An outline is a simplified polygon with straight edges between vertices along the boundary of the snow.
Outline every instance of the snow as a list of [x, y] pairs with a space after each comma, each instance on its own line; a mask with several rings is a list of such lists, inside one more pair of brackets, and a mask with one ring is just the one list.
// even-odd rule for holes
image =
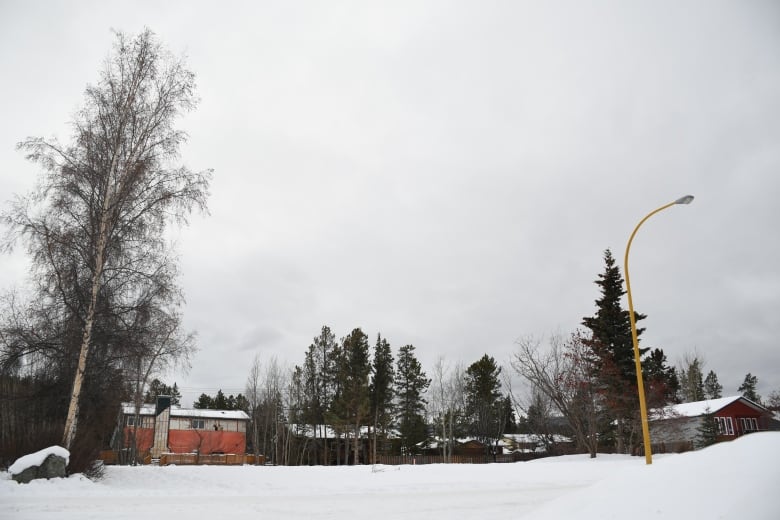
[[685, 403], [669, 406], [663, 409], [662, 417], [697, 417], [709, 413], [714, 413], [735, 401], [739, 400], [743, 396], [732, 396], [722, 398], [707, 400]]
[[33, 466], [40, 466], [51, 453], [63, 457], [66, 461], [66, 466], [68, 462], [70, 454], [68, 450], [59, 446], [53, 446], [19, 458], [8, 468], [8, 473], [11, 475], [17, 475], [21, 473], [25, 470]]
[[[206, 409], [180, 408], [175, 406], [170, 408], [171, 417], [202, 418], [225, 419], [248, 420], [249, 416], [244, 411], [238, 410], [222, 410]], [[155, 415], [156, 409], [155, 405], [145, 404], [139, 408], [139, 415], [144, 415], [151, 416]], [[124, 414], [129, 415], [135, 415], [135, 406], [131, 403], [123, 403], [122, 408]]]
[[780, 519], [780, 495], [776, 492], [780, 479], [780, 432], [759, 432], [695, 452], [655, 456], [652, 466], [645, 465], [644, 458], [602, 454], [594, 460], [582, 455], [548, 458], [525, 463], [477, 465], [357, 466], [344, 467], [184, 466], [107, 467], [105, 479], [94, 483], [80, 475], [19, 485], [0, 472], [0, 518], [28, 519], [55, 518], [67, 520], [181, 517], [191, 519], [229, 518], [234, 519], [335, 519], [352, 518], [424, 520], [501, 518], [598, 520], [614, 518], [648, 519], [735, 518], [747, 516], [754, 520]]

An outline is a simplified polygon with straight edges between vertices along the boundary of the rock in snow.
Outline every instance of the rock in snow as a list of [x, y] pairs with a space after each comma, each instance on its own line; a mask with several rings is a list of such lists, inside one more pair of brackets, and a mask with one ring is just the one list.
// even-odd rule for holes
[[66, 467], [69, 461], [69, 451], [59, 446], [53, 446], [34, 453], [21, 457], [14, 462], [8, 469], [12, 479], [20, 483], [28, 483], [32, 480], [42, 478], [62, 478], [66, 477]]

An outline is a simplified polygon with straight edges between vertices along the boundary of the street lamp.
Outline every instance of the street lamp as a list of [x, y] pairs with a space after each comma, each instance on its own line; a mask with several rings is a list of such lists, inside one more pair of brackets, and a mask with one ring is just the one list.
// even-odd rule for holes
[[647, 410], [638, 342], [637, 331], [630, 286], [628, 264], [629, 252], [631, 244], [638, 230], [645, 221], [655, 214], [674, 205], [681, 204], [688, 204], [695, 198], [691, 195], [686, 195], [651, 212], [644, 217], [634, 229], [628, 241], [626, 248], [624, 262], [624, 270], [629, 310], [629, 314], [633, 345], [641, 417], [646, 465], [652, 464], [652, 454], [650, 440]]

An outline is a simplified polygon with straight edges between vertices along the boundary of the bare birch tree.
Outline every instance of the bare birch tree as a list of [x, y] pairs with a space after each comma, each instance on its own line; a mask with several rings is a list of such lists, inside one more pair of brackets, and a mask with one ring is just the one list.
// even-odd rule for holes
[[457, 419], [462, 416], [465, 404], [464, 370], [461, 364], [450, 367], [445, 364], [444, 359], [440, 357], [434, 365], [432, 383], [429, 393], [430, 397], [430, 411], [441, 433], [442, 449], [442, 455], [445, 462], [451, 462], [456, 434]]
[[[19, 199], [5, 219], [16, 235], [26, 241], [34, 263], [62, 291], [71, 285], [83, 288], [84, 299], [74, 300], [62, 292], [64, 302], [80, 323], [81, 337], [77, 363], [62, 441], [66, 448], [70, 447], [77, 431], [79, 404], [88, 361], [96, 346], [93, 336], [102, 300], [109, 298], [121, 309], [124, 300], [134, 300], [144, 289], [146, 280], [171, 264], [166, 257], [165, 228], [172, 221], [183, 223], [194, 208], [205, 209], [211, 171], [195, 172], [173, 164], [187, 135], [173, 126], [178, 116], [196, 107], [194, 75], [183, 62], [164, 50], [151, 31], [146, 30], [134, 38], [117, 32], [113, 53], [106, 61], [96, 84], [87, 87], [83, 106], [72, 122], [74, 132], [72, 145], [64, 146], [55, 140], [29, 138], [18, 145], [44, 170], [39, 187], [28, 199]], [[157, 289], [174, 290], [167, 284]]]
[[255, 456], [256, 465], [259, 461], [259, 442], [260, 420], [260, 407], [262, 396], [261, 378], [262, 376], [262, 363], [259, 355], [255, 355], [247, 379], [245, 390], [245, 394], [250, 405], [252, 443], [253, 453]]

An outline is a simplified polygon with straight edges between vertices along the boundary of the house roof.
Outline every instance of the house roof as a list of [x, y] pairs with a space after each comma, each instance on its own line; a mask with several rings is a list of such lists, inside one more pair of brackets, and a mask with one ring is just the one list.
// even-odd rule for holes
[[678, 404], [666, 407], [660, 410], [655, 410], [653, 414], [653, 419], [661, 419], [673, 417], [696, 417], [704, 415], [708, 413], [716, 413], [727, 406], [737, 401], [742, 400], [746, 404], [760, 411], [767, 411], [764, 407], [740, 395], [694, 402]]
[[[242, 410], [224, 410], [202, 409], [190, 409], [171, 406], [171, 417], [199, 418], [233, 420], [249, 420], [249, 416]], [[143, 404], [140, 408], [139, 415], [155, 415], [156, 407], [152, 404]], [[122, 412], [127, 415], [131, 415], [135, 413], [135, 405], [131, 403], [122, 403]]]
[[[507, 444], [510, 442], [519, 443], [541, 443], [543, 440], [543, 436], [538, 434], [503, 434], [501, 441]], [[563, 443], [572, 442], [571, 438], [561, 435], [555, 434], [550, 436], [555, 443]]]
[[[337, 432], [332, 426], [323, 424], [315, 425], [314, 429], [311, 424], [293, 423], [288, 423], [286, 426], [292, 433], [310, 438], [323, 438], [334, 439], [342, 435]], [[360, 437], [365, 438], [372, 434], [373, 429], [367, 426], [360, 426]], [[388, 438], [398, 438], [398, 430], [390, 429], [385, 432]], [[340, 431], [347, 431], [350, 435], [354, 432], [350, 425]]]

